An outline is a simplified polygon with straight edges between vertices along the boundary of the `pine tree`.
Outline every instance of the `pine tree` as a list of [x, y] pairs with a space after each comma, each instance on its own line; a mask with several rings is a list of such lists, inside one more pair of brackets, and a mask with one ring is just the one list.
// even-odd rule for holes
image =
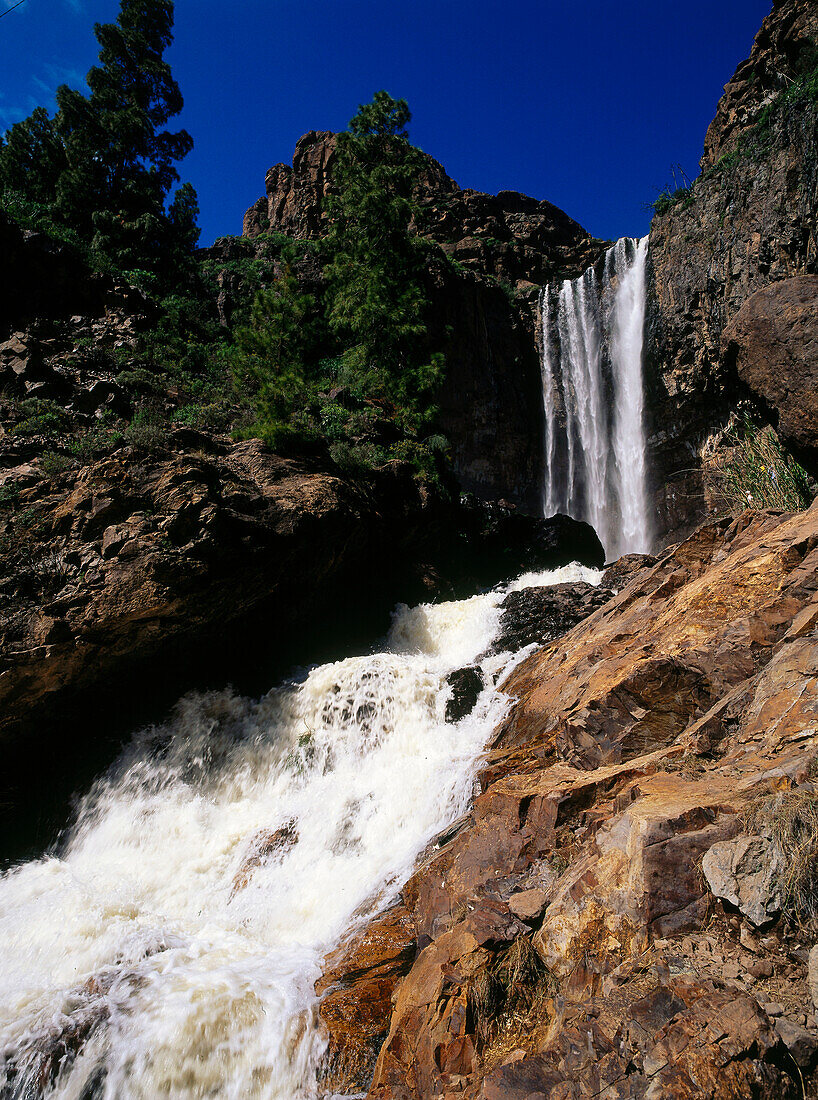
[[22, 194], [29, 202], [53, 201], [51, 216], [77, 233], [98, 256], [120, 269], [143, 268], [170, 278], [197, 239], [195, 191], [188, 185], [181, 189], [168, 210], [166, 203], [172, 184], [180, 179], [173, 163], [187, 155], [194, 143], [186, 131], [169, 132], [164, 127], [183, 107], [182, 95], [162, 54], [172, 41], [173, 0], [121, 0], [118, 22], [94, 26], [100, 47], [99, 62], [88, 73], [89, 96], [63, 85], [57, 90], [57, 114], [51, 120], [40, 107], [30, 118], [10, 129], [0, 153], [0, 188]]
[[235, 369], [240, 383], [254, 392], [257, 416], [256, 431], [273, 447], [288, 449], [307, 440], [311, 433], [307, 411], [310, 395], [307, 365], [315, 338], [316, 302], [312, 295], [303, 292], [287, 256], [282, 259], [280, 274], [272, 285], [260, 291], [254, 300], [248, 325], [237, 330], [236, 336], [241, 355]]
[[365, 394], [387, 397], [405, 410], [405, 427], [420, 428], [430, 393], [442, 370], [442, 355], [424, 355], [428, 301], [422, 284], [423, 242], [408, 231], [416, 208], [413, 196], [422, 164], [419, 152], [410, 144], [406, 128], [411, 118], [407, 103], [379, 90], [370, 104], [362, 105], [344, 133], [338, 135], [336, 159], [333, 170], [333, 196], [328, 204], [331, 223], [328, 243], [332, 259], [328, 269], [331, 288], [330, 326], [346, 348], [344, 356], [348, 374]]

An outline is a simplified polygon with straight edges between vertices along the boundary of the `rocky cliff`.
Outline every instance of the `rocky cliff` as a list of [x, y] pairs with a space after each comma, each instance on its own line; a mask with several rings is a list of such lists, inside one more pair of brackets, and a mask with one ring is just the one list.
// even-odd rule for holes
[[[549, 282], [575, 276], [596, 259], [604, 243], [589, 236], [578, 224], [550, 203], [507, 190], [495, 196], [460, 188], [434, 159], [425, 155], [416, 195], [419, 209], [415, 231], [440, 245], [439, 260], [429, 260], [429, 293], [434, 306], [430, 321], [432, 345], [443, 348], [447, 362], [446, 379], [439, 399], [441, 428], [451, 441], [454, 466], [463, 488], [489, 499], [505, 498], [538, 513], [542, 471], [542, 403], [539, 357], [535, 341], [537, 288]], [[298, 240], [318, 240], [325, 230], [324, 202], [329, 188], [336, 135], [312, 131], [298, 141], [291, 166], [278, 163], [266, 175], [266, 195], [246, 211], [243, 234], [263, 247], [264, 233], [281, 233]]]
[[691, 185], [661, 199], [651, 227], [649, 324], [646, 352], [657, 506], [664, 530], [679, 530], [696, 522], [711, 506], [702, 474], [703, 452], [742, 399], [755, 403], [813, 470], [816, 457], [814, 433], [818, 418], [814, 387], [804, 383], [815, 341], [816, 291], [818, 208], [818, 83], [818, 11], [811, 0], [777, 0], [758, 34], [749, 58], [741, 64], [728, 84], [706, 137], [701, 176]]
[[486, 755], [473, 808], [423, 853], [396, 906], [327, 960], [321, 1013], [329, 1038], [325, 1077], [334, 1089], [368, 1088], [370, 1098], [478, 1097], [484, 1100], [611, 1098], [799, 1098], [818, 1060], [818, 1031], [809, 954], [817, 929], [811, 915], [818, 833], [814, 823], [818, 652], [818, 506], [797, 516], [757, 513], [709, 524], [653, 565], [636, 562], [607, 583], [618, 593], [563, 635], [535, 652], [512, 673], [505, 686], [516, 702]]

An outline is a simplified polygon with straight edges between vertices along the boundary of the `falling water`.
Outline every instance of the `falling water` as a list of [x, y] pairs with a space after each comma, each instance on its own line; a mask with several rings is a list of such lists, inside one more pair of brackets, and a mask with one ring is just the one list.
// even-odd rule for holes
[[599, 534], [609, 561], [629, 552], [648, 552], [652, 540], [648, 499], [642, 361], [645, 308], [645, 269], [649, 238], [638, 241], [625, 237], [606, 253], [601, 281], [592, 267], [579, 278], [542, 291], [542, 365], [545, 420], [545, 470], [542, 507], [547, 517], [559, 511], [590, 523]]
[[[61, 853], [14, 868], [0, 878], [0, 1097], [58, 1097], [64, 1100], [180, 1100], [314, 1097], [322, 1042], [316, 1023], [314, 987], [324, 953], [396, 896], [424, 845], [466, 809], [482, 748], [509, 705], [495, 685], [516, 658], [509, 654], [485, 656], [497, 632], [504, 592], [499, 590], [464, 601], [397, 610], [384, 652], [317, 667], [297, 683], [284, 684], [256, 703], [225, 692], [183, 698], [172, 724], [138, 733], [113, 772], [88, 793]], [[449, 671], [479, 661], [486, 686], [471, 714], [455, 724], [445, 721]], [[599, 574], [574, 565], [558, 572], [519, 578], [513, 588], [580, 578], [598, 583]]]

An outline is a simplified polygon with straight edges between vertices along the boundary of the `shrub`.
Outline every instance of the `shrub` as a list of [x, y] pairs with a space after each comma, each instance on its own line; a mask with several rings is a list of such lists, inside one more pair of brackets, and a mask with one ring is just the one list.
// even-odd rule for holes
[[167, 435], [166, 426], [160, 413], [156, 409], [146, 408], [137, 412], [132, 421], [124, 430], [124, 438], [135, 448], [151, 452], [163, 449], [167, 441]]
[[24, 417], [10, 429], [12, 434], [23, 436], [35, 436], [39, 435], [52, 436], [61, 434], [70, 429], [71, 419], [67, 411], [55, 402], [49, 400], [37, 398], [28, 398], [23, 400], [18, 404], [17, 409]]
[[46, 451], [41, 455], [40, 465], [43, 472], [47, 477], [54, 477], [73, 465], [73, 461], [71, 457], [51, 451]]
[[727, 429], [722, 438], [727, 450], [718, 456], [715, 463], [708, 471], [714, 495], [719, 496], [730, 510], [742, 510], [748, 507], [767, 508], [788, 511], [799, 511], [810, 505], [812, 496], [809, 477], [802, 467], [783, 448], [774, 430], [770, 426], [760, 427], [746, 414]]

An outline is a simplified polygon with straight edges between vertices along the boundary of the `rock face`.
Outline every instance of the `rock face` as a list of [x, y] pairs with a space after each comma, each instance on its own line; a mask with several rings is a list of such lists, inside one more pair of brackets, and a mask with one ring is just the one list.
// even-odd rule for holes
[[[818, 105], [802, 84], [807, 73], [815, 67], [818, 15], [813, 0], [777, 0], [757, 37], [751, 53], [728, 84], [706, 138], [701, 177], [653, 220], [651, 230], [646, 360], [650, 438], [660, 532], [690, 530], [710, 508], [701, 474], [703, 445], [726, 422], [737, 400], [751, 391], [777, 412], [782, 429], [795, 441], [804, 430], [799, 411], [808, 382], [800, 380], [801, 363], [795, 341], [784, 335], [785, 313], [795, 318], [799, 307], [795, 286], [774, 291], [769, 285], [818, 273], [815, 237], [818, 220], [818, 160], [814, 136], [818, 130]], [[735, 368], [736, 350], [760, 335], [763, 324], [762, 349], [745, 357], [737, 375]], [[775, 357], [776, 368], [762, 366], [766, 349]], [[797, 321], [809, 339], [809, 320]], [[769, 287], [752, 308], [748, 300]], [[725, 331], [735, 319], [734, 339]], [[776, 385], [771, 389], [770, 374], [777, 373]]]
[[[577, 274], [595, 260], [604, 245], [552, 204], [509, 191], [493, 196], [459, 187], [433, 158], [425, 156], [416, 194], [420, 209], [416, 231], [441, 246], [437, 258], [430, 259], [427, 292], [433, 308], [429, 320], [432, 345], [446, 354], [446, 379], [439, 397], [441, 427], [452, 445], [452, 459], [463, 488], [486, 499], [508, 499], [539, 515], [542, 474], [542, 390], [536, 338], [537, 286]], [[244, 235], [252, 241], [268, 230], [299, 239], [319, 239], [326, 230], [325, 206], [337, 136], [326, 132], [310, 132], [298, 141], [292, 165], [274, 165], [266, 175], [266, 194], [244, 216]]]
[[703, 873], [713, 894], [728, 901], [739, 909], [755, 926], [762, 926], [779, 915], [783, 900], [781, 885], [785, 868], [783, 854], [773, 839], [763, 836], [740, 835], [733, 840], [716, 843], [707, 852], [702, 862]]
[[818, 276], [801, 276], [780, 281], [758, 291], [749, 298], [727, 325], [722, 336], [722, 348], [728, 365], [735, 365], [739, 379], [774, 415], [778, 432], [783, 441], [802, 452], [818, 453]]
[[[380, 1100], [455, 1095], [471, 1098], [543, 1096], [565, 1100], [587, 1096], [780, 1099], [802, 1095], [794, 1058], [812, 1068], [809, 1044], [818, 1034], [809, 999], [806, 962], [811, 940], [798, 947], [777, 923], [759, 939], [713, 896], [703, 875], [729, 850], [731, 874], [746, 868], [737, 856], [743, 811], [763, 799], [812, 798], [818, 700], [818, 505], [798, 516], [752, 513], [707, 525], [681, 545], [624, 578], [606, 603], [518, 666], [504, 687], [516, 701], [489, 751], [472, 809], [425, 851], [401, 893], [400, 928], [391, 950], [402, 959], [378, 995], [378, 1019], [358, 1031], [350, 1022], [367, 1011], [366, 936], [344, 946], [344, 1031], [338, 1032], [333, 1009], [321, 1008], [333, 1051], [342, 1038], [348, 1064], [359, 1067], [342, 1082]], [[386, 1035], [373, 1069], [373, 1034]]]
[[[277, 457], [256, 440], [240, 443], [179, 427], [153, 452], [123, 445], [111, 456], [49, 477], [38, 459], [3, 468], [0, 482], [0, 740], [4, 750], [3, 814], [20, 801], [9, 785], [25, 792], [33, 768], [43, 789], [46, 749], [62, 743], [76, 722], [84, 732], [114, 709], [133, 723], [156, 718], [139, 711], [147, 676], [155, 706], [168, 705], [189, 687], [239, 680], [248, 692], [268, 688], [273, 661], [317, 658], [315, 646], [353, 640], [356, 616], [371, 625], [365, 638], [384, 629], [395, 601], [419, 602], [436, 594], [493, 585], [521, 571], [583, 558], [591, 565], [601, 552], [591, 528], [570, 520], [539, 521], [499, 506], [460, 505], [419, 488], [410, 467], [394, 462], [372, 480], [358, 483], [314, 464]], [[297, 652], [299, 630], [311, 639], [309, 652]], [[166, 680], [172, 697], [164, 699], [161, 686]]]
[[[416, 196], [421, 211], [416, 228], [419, 233], [441, 244], [444, 251], [459, 263], [477, 273], [494, 276], [512, 283], [522, 280], [541, 285], [568, 272], [580, 271], [595, 260], [604, 242], [591, 238], [581, 226], [552, 204], [512, 191], [503, 191], [495, 196], [459, 187], [432, 156], [424, 155]], [[324, 203], [331, 186], [330, 175], [335, 154], [336, 137], [335, 133], [310, 131], [297, 142], [292, 165], [276, 164], [268, 171], [265, 181], [266, 195], [245, 212], [243, 234], [251, 239], [268, 230], [283, 233], [296, 239], [318, 239], [326, 229]]]

